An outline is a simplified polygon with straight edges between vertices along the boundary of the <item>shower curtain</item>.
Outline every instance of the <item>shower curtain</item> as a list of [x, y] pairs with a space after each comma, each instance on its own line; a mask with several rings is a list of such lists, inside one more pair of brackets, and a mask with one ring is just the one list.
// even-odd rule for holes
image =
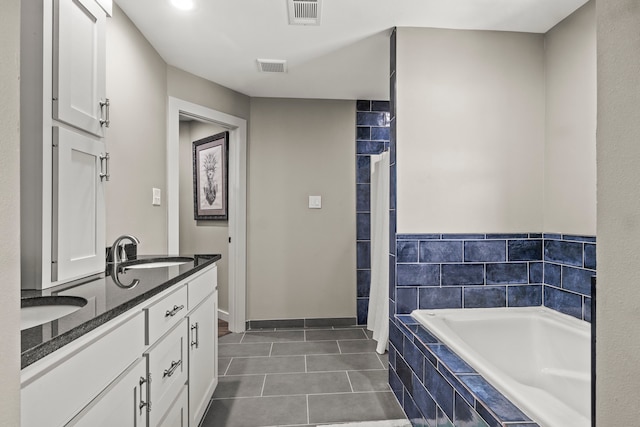
[[390, 172], [389, 153], [385, 152], [379, 155], [371, 155], [371, 195], [370, 204], [371, 244], [371, 281], [368, 314], [367, 329], [373, 331], [373, 339], [378, 342], [376, 350], [380, 355], [384, 353], [388, 344], [389, 322], [389, 306], [388, 302], [389, 288], [389, 196]]

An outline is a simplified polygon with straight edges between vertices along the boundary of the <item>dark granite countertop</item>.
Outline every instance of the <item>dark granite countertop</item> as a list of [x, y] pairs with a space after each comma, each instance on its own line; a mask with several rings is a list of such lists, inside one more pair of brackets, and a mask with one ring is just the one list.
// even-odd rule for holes
[[[90, 277], [43, 290], [22, 290], [21, 299], [47, 296], [67, 296], [82, 297], [88, 301], [84, 307], [73, 313], [50, 322], [21, 331], [21, 368], [24, 368], [123, 313], [221, 259], [221, 255], [212, 254], [210, 255], [179, 255], [190, 259], [187, 263], [175, 266], [140, 269], [121, 269], [116, 274], [108, 268], [104, 274], [95, 275]], [[160, 255], [137, 256], [136, 262], [142, 263], [146, 260], [156, 260], [168, 257]]]

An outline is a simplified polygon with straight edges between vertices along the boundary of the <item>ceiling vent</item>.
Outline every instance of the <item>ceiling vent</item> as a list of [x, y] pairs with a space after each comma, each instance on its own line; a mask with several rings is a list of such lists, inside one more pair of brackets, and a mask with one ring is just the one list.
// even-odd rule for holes
[[288, 0], [289, 20], [289, 24], [294, 25], [320, 25], [321, 5], [321, 0]]
[[285, 73], [287, 70], [286, 64], [286, 60], [259, 59], [257, 61], [259, 70], [260, 72], [275, 73]]

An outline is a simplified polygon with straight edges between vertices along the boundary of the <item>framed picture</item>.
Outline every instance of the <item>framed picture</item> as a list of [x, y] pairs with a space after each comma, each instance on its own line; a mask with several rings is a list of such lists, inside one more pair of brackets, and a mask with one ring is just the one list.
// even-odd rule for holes
[[229, 132], [223, 132], [193, 142], [193, 173], [194, 195], [194, 220], [228, 220], [228, 146]]

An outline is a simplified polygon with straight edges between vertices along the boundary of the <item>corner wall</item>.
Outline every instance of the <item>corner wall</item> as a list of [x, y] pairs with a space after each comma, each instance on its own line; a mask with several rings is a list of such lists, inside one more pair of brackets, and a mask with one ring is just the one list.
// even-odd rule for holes
[[0, 381], [0, 426], [20, 426], [20, 334], [19, 330], [20, 316], [19, 312], [20, 284], [20, 149], [19, 117], [20, 107], [19, 91], [20, 37], [20, 0], [5, 0], [2, 5], [2, 12], [0, 16], [0, 38], [2, 45], [0, 56], [0, 113], [2, 119], [0, 123], [0, 198], [0, 267], [2, 282], [2, 292], [3, 308], [0, 312], [0, 322], [3, 326], [0, 338], [2, 345], [0, 349], [0, 366], [2, 366], [2, 381]]

